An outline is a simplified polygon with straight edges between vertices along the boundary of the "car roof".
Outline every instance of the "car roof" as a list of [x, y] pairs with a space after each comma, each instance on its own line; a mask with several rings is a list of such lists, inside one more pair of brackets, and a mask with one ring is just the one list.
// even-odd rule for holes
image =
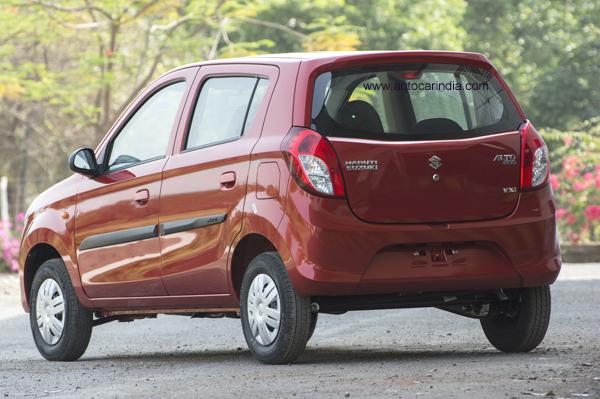
[[272, 54], [264, 54], [245, 57], [217, 59], [208, 61], [197, 62], [179, 67], [174, 70], [197, 66], [227, 64], [236, 64], [245, 63], [282, 65], [280, 64], [300, 63], [306, 61], [315, 61], [321, 64], [325, 64], [342, 61], [356, 61], [367, 60], [370, 58], [388, 58], [417, 57], [421, 56], [426, 57], [438, 57], [447, 59], [466, 60], [487, 63], [490, 61], [482, 54], [471, 52], [445, 51], [431, 50], [407, 50], [405, 51], [329, 51], [284, 53]]

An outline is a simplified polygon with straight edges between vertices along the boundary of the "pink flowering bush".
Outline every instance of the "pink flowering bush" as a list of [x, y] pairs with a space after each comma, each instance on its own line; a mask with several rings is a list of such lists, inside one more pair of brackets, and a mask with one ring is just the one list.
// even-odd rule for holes
[[15, 219], [14, 223], [7, 221], [0, 221], [0, 248], [1, 252], [0, 261], [0, 271], [6, 271], [6, 270], [14, 272], [18, 271], [19, 266], [18, 261], [20, 245], [20, 240], [23, 227], [24, 214], [20, 212]]
[[557, 215], [560, 236], [563, 243], [577, 244], [595, 242], [600, 241], [600, 131], [594, 132], [600, 128], [599, 124], [596, 128], [589, 129], [592, 133], [546, 131], [542, 134], [550, 149], [551, 165], [550, 183], [554, 191], [557, 204], [556, 217]]

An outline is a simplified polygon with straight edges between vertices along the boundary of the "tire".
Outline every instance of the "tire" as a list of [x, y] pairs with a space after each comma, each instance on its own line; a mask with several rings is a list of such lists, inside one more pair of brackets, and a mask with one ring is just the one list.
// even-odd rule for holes
[[[92, 332], [92, 313], [81, 306], [73, 288], [70, 278], [62, 260], [58, 259], [50, 259], [43, 263], [34, 276], [30, 293], [30, 324], [35, 343], [41, 355], [49, 361], [72, 361], [81, 357], [87, 348]], [[63, 309], [60, 313], [60, 296], [62, 296]], [[56, 323], [62, 323], [62, 331], [59, 330]], [[39, 316], [42, 327], [38, 327], [38, 317]], [[38, 316], [38, 306], [41, 310]], [[51, 326], [46, 329], [42, 326]], [[39, 329], [43, 330], [45, 337]]]
[[551, 310], [551, 298], [549, 285], [527, 288], [522, 290], [518, 301], [511, 312], [502, 312], [492, 308], [490, 316], [480, 321], [486, 337], [493, 346], [502, 352], [511, 353], [528, 352], [534, 349], [542, 342], [548, 327]]
[[[255, 257], [246, 270], [241, 287], [241, 320], [243, 332], [250, 351], [260, 361], [267, 364], [286, 364], [295, 361], [303, 352], [310, 335], [311, 325], [311, 315], [310, 298], [302, 297], [297, 294], [293, 288], [281, 259], [276, 252], [268, 252]], [[279, 310], [279, 323], [275, 323], [275, 315]], [[273, 284], [277, 292], [273, 293]]]
[[313, 313], [315, 312], [311, 313], [311, 322], [308, 340], [306, 341], [309, 341], [312, 337], [318, 321], [318, 313]]

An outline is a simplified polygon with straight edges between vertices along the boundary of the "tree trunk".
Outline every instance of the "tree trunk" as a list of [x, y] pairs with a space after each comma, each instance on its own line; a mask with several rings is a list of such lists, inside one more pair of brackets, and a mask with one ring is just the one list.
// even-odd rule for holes
[[[23, 146], [21, 149], [21, 155], [19, 161], [19, 166], [17, 183], [16, 194], [16, 200], [14, 204], [13, 216], [26, 210], [27, 204], [27, 197], [28, 177], [27, 179], [29, 160], [27, 146]], [[24, 138], [23, 143], [28, 143], [31, 135], [31, 129], [26, 126], [24, 133]]]
[[[102, 122], [99, 131], [105, 133], [108, 129], [112, 120], [112, 87], [111, 83], [107, 81], [104, 86], [103, 93]], [[114, 68], [114, 63], [113, 59], [115, 50], [116, 50], [117, 36], [119, 32], [119, 21], [112, 21], [111, 26], [109, 46], [104, 55], [107, 59], [104, 77], [108, 76], [110, 78]]]

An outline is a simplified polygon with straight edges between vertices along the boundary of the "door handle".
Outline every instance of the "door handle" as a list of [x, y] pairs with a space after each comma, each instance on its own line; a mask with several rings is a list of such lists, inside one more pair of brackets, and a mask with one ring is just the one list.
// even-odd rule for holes
[[229, 189], [233, 188], [236, 182], [236, 176], [235, 172], [226, 172], [221, 175], [220, 182], [221, 188], [226, 190]]
[[149, 190], [147, 189], [141, 189], [136, 192], [134, 196], [134, 199], [136, 206], [145, 206], [148, 202], [150, 197], [149, 194]]

